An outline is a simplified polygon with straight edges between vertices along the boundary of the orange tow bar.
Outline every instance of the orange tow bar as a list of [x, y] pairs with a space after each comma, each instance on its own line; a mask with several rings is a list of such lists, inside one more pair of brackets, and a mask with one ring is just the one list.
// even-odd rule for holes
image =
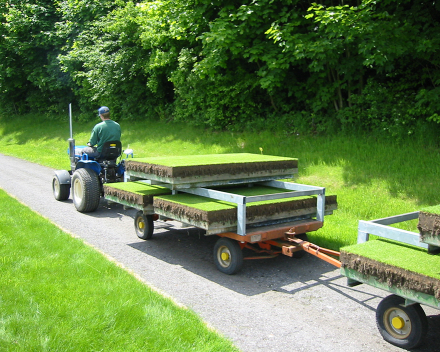
[[330, 250], [331, 249], [322, 248], [314, 244], [307, 241], [302, 240], [296, 237], [291, 233], [286, 233], [287, 239], [290, 243], [291, 242], [295, 244], [292, 246], [283, 246], [282, 250], [284, 255], [292, 256], [291, 252], [292, 253], [298, 250], [298, 245], [305, 251], [333, 265], [339, 268], [341, 267], [341, 262], [331, 256], [339, 257], [341, 252]]

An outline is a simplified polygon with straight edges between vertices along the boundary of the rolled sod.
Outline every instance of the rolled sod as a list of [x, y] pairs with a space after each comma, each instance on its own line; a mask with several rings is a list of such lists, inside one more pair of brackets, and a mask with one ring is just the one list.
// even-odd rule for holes
[[440, 299], [440, 255], [436, 255], [428, 254], [425, 249], [382, 239], [377, 239], [354, 245], [341, 248], [340, 260], [343, 268], [352, 269], [368, 277], [375, 277], [380, 283], [385, 283], [390, 287], [394, 287], [423, 293], [434, 296], [436, 299]]
[[440, 242], [440, 204], [435, 206], [429, 207], [422, 209], [419, 213], [419, 221], [417, 227], [420, 233], [422, 242], [430, 243], [431, 242]]
[[196, 182], [202, 180], [206, 181], [213, 180], [225, 180], [230, 181], [235, 179], [261, 177], [272, 177], [279, 176], [280, 178], [291, 176], [297, 172], [298, 160], [293, 158], [282, 157], [247, 153], [235, 153], [230, 154], [194, 155], [186, 156], [164, 157], [138, 158], [126, 160], [126, 170], [143, 174], [148, 179], [154, 179], [173, 184], [178, 183], [187, 183]]
[[[228, 228], [237, 226], [237, 205], [229, 202], [216, 200], [191, 194], [179, 193], [175, 195], [163, 196], [155, 197], [153, 203], [155, 211], [159, 214], [208, 230], [213, 230], [217, 228]], [[316, 197], [310, 196], [308, 197], [300, 197], [288, 198], [250, 203], [246, 204], [246, 223], [250, 224], [279, 219], [286, 219], [300, 216], [315, 215], [317, 202]], [[247, 196], [272, 194], [288, 192], [288, 190], [262, 186], [256, 186], [252, 187], [239, 187], [228, 189], [223, 189], [221, 191]], [[337, 208], [336, 196], [326, 196], [325, 210], [329, 213]]]
[[133, 204], [143, 205], [144, 206], [148, 205], [153, 204], [153, 197], [158, 195], [162, 195], [171, 194], [171, 192], [168, 188], [154, 185], [150, 185], [142, 182], [135, 181], [133, 182], [125, 182], [104, 184], [104, 194], [106, 195], [115, 197], [120, 200], [126, 202]]

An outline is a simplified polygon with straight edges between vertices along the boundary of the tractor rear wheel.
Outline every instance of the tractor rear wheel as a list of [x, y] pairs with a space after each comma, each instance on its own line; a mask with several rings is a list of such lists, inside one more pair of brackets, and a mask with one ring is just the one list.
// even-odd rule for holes
[[75, 171], [72, 178], [72, 196], [73, 202], [77, 210], [82, 213], [95, 211], [99, 205], [100, 199], [100, 183], [97, 175], [92, 169], [82, 168]]
[[59, 180], [57, 176], [54, 176], [52, 183], [52, 187], [54, 196], [56, 200], [61, 201], [67, 200], [69, 198], [70, 192], [70, 185], [68, 184], [60, 184]]

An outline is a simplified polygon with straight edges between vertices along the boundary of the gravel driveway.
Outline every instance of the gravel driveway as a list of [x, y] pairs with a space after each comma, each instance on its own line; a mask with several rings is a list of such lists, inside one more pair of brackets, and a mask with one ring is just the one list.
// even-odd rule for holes
[[[53, 198], [51, 186], [53, 170], [45, 167], [0, 154], [0, 187], [10, 194], [66, 231], [90, 244], [111, 257], [136, 274], [151, 286], [174, 298], [178, 302], [193, 309], [210, 325], [232, 340], [243, 351], [357, 351], [403, 351], [383, 341], [377, 329], [375, 321], [375, 309], [380, 301], [388, 293], [365, 285], [350, 288], [346, 286], [346, 279], [339, 274], [339, 270], [309, 254], [299, 260], [281, 256], [275, 259], [246, 261], [241, 272], [236, 275], [230, 276], [220, 273], [213, 263], [212, 252], [217, 236], [204, 236], [200, 230], [193, 228], [182, 228], [175, 222], [157, 223], [153, 240], [143, 242], [135, 235], [133, 221], [136, 210], [125, 210], [119, 204], [109, 204], [103, 199], [97, 211], [89, 214], [82, 214], [76, 211], [71, 200], [59, 203]], [[440, 311], [425, 307], [429, 322], [429, 332], [427, 342], [417, 351], [440, 351]]]

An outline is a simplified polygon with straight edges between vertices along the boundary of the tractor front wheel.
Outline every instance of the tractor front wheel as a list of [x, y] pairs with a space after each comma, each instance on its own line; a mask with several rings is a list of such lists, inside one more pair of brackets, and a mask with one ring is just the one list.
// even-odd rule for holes
[[60, 184], [60, 182], [57, 176], [54, 176], [52, 183], [52, 187], [54, 196], [56, 200], [61, 201], [67, 200], [69, 198], [70, 192], [70, 185], [68, 184]]
[[72, 196], [73, 202], [77, 210], [82, 213], [95, 211], [98, 208], [100, 200], [100, 182], [97, 174], [92, 169], [82, 168], [75, 171], [72, 178]]

